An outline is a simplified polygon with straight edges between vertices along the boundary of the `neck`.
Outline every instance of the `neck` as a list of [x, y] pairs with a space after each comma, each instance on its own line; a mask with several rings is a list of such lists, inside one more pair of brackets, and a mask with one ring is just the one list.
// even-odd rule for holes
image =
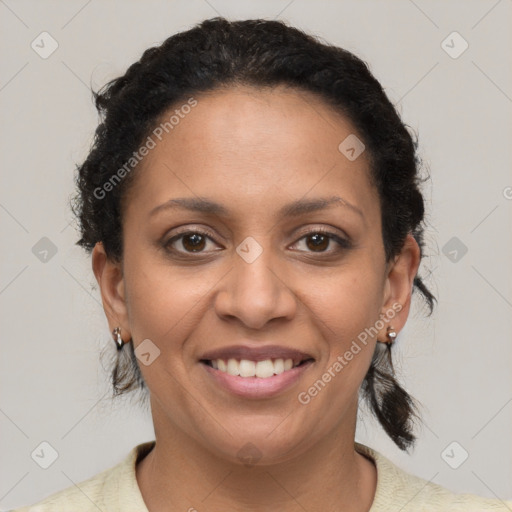
[[208, 510], [213, 512], [224, 510], [240, 511], [291, 512], [309, 510], [342, 510], [348, 512], [368, 512], [374, 497], [377, 477], [374, 463], [356, 452], [354, 448], [355, 420], [346, 433], [342, 425], [300, 456], [278, 464], [245, 466], [220, 459], [181, 430], [166, 427], [165, 436], [162, 429], [155, 428], [156, 443], [152, 451], [137, 465], [136, 474], [139, 487], [149, 512], [196, 511]]

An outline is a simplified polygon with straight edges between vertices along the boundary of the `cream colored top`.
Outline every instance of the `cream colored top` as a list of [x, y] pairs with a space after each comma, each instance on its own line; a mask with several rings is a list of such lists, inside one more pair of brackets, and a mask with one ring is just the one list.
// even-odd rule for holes
[[[486, 498], [471, 494], [456, 494], [441, 486], [407, 473], [398, 467], [377, 451], [355, 441], [355, 450], [375, 462], [377, 470], [377, 485], [374, 500], [369, 512], [453, 512], [512, 511], [512, 501]], [[137, 483], [135, 470], [137, 462], [150, 452], [156, 441], [152, 441], [140, 444], [133, 448], [122, 462], [78, 484], [53, 494], [36, 504], [8, 512], [99, 512], [149, 512], [144, 502]]]

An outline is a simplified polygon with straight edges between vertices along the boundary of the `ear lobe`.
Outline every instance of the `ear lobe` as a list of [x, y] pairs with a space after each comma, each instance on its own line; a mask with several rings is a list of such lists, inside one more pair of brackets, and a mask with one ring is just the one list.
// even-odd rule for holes
[[125, 333], [129, 332], [128, 326], [129, 326], [124, 289], [124, 279], [120, 263], [114, 262], [107, 257], [103, 244], [99, 241], [95, 246], [92, 253], [92, 268], [101, 292], [103, 307], [108, 320], [110, 331], [117, 327], [121, 327], [121, 332]]
[[388, 271], [385, 286], [385, 300], [383, 306], [384, 312], [392, 310], [397, 311], [397, 304], [400, 304], [401, 307], [394, 317], [391, 323], [397, 332], [401, 330], [405, 324], [410, 310], [411, 298], [414, 283], [414, 279], [417, 273], [420, 262], [420, 249], [417, 242], [411, 234], [408, 234], [401, 251], [395, 258]]

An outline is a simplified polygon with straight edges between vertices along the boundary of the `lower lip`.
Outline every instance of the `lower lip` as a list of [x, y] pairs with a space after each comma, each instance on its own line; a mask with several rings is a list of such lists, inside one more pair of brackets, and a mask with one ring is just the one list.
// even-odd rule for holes
[[254, 398], [258, 399], [271, 397], [283, 392], [291, 387], [300, 379], [302, 375], [314, 361], [308, 361], [299, 366], [295, 367], [280, 374], [266, 378], [234, 376], [216, 369], [203, 363], [200, 363], [211, 377], [222, 387], [233, 394], [246, 398]]

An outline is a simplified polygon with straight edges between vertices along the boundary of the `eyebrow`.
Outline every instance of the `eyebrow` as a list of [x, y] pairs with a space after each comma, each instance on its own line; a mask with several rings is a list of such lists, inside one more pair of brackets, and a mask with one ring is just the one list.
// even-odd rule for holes
[[[304, 199], [300, 199], [286, 205], [281, 208], [277, 214], [281, 217], [291, 217], [326, 209], [336, 204], [342, 206], [346, 207], [358, 214], [364, 219], [363, 212], [357, 207], [346, 200], [338, 196], [333, 196], [326, 198]], [[222, 205], [206, 198], [200, 197], [197, 198], [187, 197], [171, 199], [151, 210], [149, 215], [152, 216], [164, 210], [171, 209], [184, 209], [197, 212], [221, 216], [228, 217], [230, 213], [228, 209]]]

